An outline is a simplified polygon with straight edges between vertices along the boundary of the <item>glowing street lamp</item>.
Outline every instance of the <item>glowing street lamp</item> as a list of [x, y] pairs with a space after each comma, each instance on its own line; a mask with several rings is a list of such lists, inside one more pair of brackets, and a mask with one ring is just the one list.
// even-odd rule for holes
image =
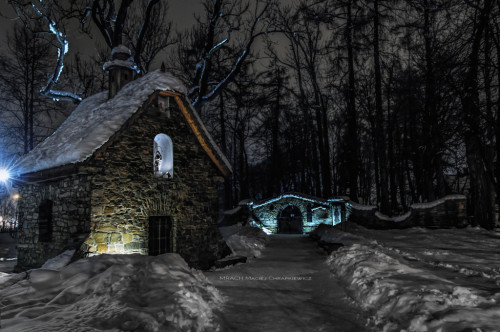
[[10, 178], [10, 175], [7, 169], [3, 168], [1, 169], [0, 170], [0, 181], [5, 182]]

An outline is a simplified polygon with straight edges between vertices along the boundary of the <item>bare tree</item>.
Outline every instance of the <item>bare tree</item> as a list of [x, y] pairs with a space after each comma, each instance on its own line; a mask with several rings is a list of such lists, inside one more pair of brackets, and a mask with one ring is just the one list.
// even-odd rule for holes
[[[269, 0], [246, 1], [216, 0], [212, 1], [206, 0], [203, 4], [204, 10], [203, 17], [198, 17], [196, 28], [181, 38], [191, 42], [180, 45], [178, 52], [178, 58], [189, 56], [193, 58], [193, 67], [189, 69], [193, 73], [189, 80], [190, 96], [196, 109], [200, 110], [203, 105], [217, 97], [224, 88], [228, 86], [241, 71], [246, 60], [250, 57], [253, 46], [258, 38], [272, 32], [271, 24], [266, 18], [272, 4]], [[215, 53], [223, 52], [223, 66], [214, 64]]]
[[17, 24], [8, 38], [7, 47], [0, 55], [0, 87], [3, 92], [0, 97], [1, 103], [2, 122], [1, 127], [5, 140], [9, 138], [14, 142], [22, 142], [22, 148], [14, 148], [15, 151], [27, 153], [42, 139], [47, 135], [50, 130], [53, 121], [58, 118], [58, 107], [54, 103], [40, 95], [40, 90], [44, 90], [44, 84], [46, 79], [45, 72], [51, 57], [51, 46], [41, 38], [36, 31], [32, 32], [21, 25]]

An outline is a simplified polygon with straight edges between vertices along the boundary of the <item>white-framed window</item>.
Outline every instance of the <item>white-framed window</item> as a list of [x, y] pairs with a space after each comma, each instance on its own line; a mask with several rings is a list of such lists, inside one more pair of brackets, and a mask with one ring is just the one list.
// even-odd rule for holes
[[172, 178], [173, 176], [173, 144], [171, 138], [165, 134], [162, 133], [155, 136], [154, 141], [153, 159], [154, 173], [155, 177]]

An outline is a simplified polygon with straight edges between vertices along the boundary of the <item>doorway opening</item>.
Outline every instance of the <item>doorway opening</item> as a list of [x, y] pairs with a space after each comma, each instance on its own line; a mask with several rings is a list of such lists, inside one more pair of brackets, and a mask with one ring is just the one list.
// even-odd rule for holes
[[282, 209], [278, 217], [278, 233], [287, 234], [303, 234], [303, 217], [301, 212], [299, 208], [293, 205], [289, 205]]

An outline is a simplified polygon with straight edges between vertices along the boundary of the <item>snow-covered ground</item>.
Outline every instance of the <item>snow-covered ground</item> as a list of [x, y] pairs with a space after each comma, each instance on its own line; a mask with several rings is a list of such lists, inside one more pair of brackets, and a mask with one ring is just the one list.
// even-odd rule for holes
[[[294, 331], [293, 325], [302, 329], [352, 331], [475, 331], [500, 331], [500, 234], [475, 228], [436, 230], [417, 228], [402, 230], [377, 231], [351, 225], [348, 231], [333, 229], [324, 230], [321, 241], [341, 243], [345, 246], [327, 256], [304, 236], [274, 236], [272, 241], [259, 229], [236, 225], [220, 229], [236, 254], [259, 258], [246, 264], [205, 272], [213, 284], [199, 271], [190, 269], [178, 254], [167, 254], [154, 257], [135, 255], [104, 255], [83, 259], [66, 266], [72, 253], [68, 252], [27, 273], [0, 273], [1, 331], [213, 331], [244, 327], [249, 331], [261, 330]], [[12, 255], [11, 241], [0, 247], [1, 255]]]
[[203, 272], [226, 299], [220, 314], [224, 332], [281, 332], [318, 331], [359, 332], [366, 331], [362, 317], [358, 317], [358, 312], [351, 304], [344, 290], [330, 273], [326, 260], [327, 256], [317, 245], [306, 236], [293, 234], [279, 234], [269, 236], [269, 242], [261, 256], [245, 264], [239, 264], [233, 267]]
[[226, 227], [220, 227], [219, 229], [224, 239], [233, 252], [233, 255], [244, 256], [251, 259], [260, 257], [265, 247], [269, 240], [267, 234], [258, 227], [243, 226], [239, 223], [235, 225]]
[[[103, 255], [82, 259], [69, 264], [74, 252], [68, 251], [48, 261], [39, 269], [34, 269], [24, 273], [11, 273], [16, 261], [15, 241], [6, 234], [0, 234], [0, 268], [3, 261], [10, 263], [0, 273], [0, 306], [1, 314], [0, 327], [5, 331], [171, 331], [217, 331], [221, 323], [216, 311], [225, 302], [219, 293], [200, 271], [189, 268], [183, 259], [177, 254], [167, 254], [154, 257], [138, 255]], [[235, 254], [244, 255], [251, 258], [258, 257], [268, 241], [267, 236], [258, 228], [235, 225], [222, 230]]]
[[348, 233], [333, 229], [326, 231], [320, 239], [330, 242], [342, 242], [344, 247], [333, 253], [328, 260], [333, 274], [338, 278], [354, 301], [369, 315], [368, 326], [378, 331], [500, 331], [500, 234], [475, 228], [431, 230], [420, 228], [401, 230], [368, 230], [358, 226], [352, 225]]
[[[212, 286], [200, 271], [190, 269], [182, 258], [175, 253], [156, 256], [128, 255], [102, 255], [79, 260], [63, 268], [57, 258], [47, 263], [46, 268], [34, 269], [27, 273], [11, 274], [0, 274], [0, 293], [1, 325], [2, 331], [113, 331], [196, 331], [217, 330], [219, 322], [213, 310], [221, 305], [223, 301], [217, 289]], [[67, 261], [69, 253], [61, 254], [60, 261]]]

